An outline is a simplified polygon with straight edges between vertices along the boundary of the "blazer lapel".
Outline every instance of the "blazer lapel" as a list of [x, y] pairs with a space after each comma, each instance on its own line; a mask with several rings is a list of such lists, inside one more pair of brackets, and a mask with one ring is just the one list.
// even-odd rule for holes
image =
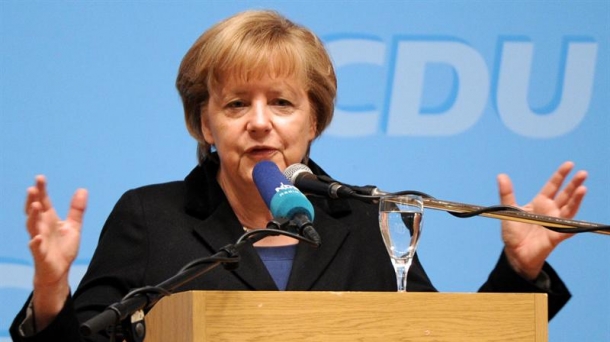
[[[227, 245], [234, 244], [244, 232], [242, 227], [232, 211], [227, 201], [223, 200], [219, 205], [216, 210], [197, 227], [194, 229], [197, 234], [211, 250], [217, 252]], [[242, 246], [237, 252], [240, 257], [240, 261], [237, 269], [226, 272], [230, 272], [239, 278], [252, 289], [259, 290], [277, 290], [277, 286], [253, 246], [249, 243]]]
[[[222, 248], [230, 244], [234, 244], [244, 232], [242, 227], [232, 210], [222, 190], [215, 179], [218, 171], [218, 163], [207, 161], [195, 168], [185, 179], [187, 195], [185, 211], [189, 214], [199, 219], [201, 223], [194, 228], [195, 233], [199, 236], [204, 244], [213, 252], [218, 252]], [[275, 283], [257, 253], [251, 245], [247, 244], [239, 250], [240, 261], [237, 269], [228, 272], [241, 279], [247, 288], [259, 290], [277, 290]]]
[[316, 228], [321, 238], [321, 245], [317, 248], [302, 242], [298, 246], [293, 266], [287, 286], [287, 290], [303, 291], [310, 290], [339, 250], [349, 232], [348, 228], [339, 221], [322, 211], [318, 211], [316, 215], [314, 226], [323, 227], [325, 228]]

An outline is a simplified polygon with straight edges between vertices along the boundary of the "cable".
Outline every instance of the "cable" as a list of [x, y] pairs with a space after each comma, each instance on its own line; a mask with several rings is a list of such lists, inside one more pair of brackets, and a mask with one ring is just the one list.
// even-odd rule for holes
[[[318, 243], [298, 234], [272, 227], [295, 230], [289, 220], [273, 220], [268, 223], [267, 228], [249, 231], [240, 236], [237, 242], [223, 247], [214, 255], [194, 260], [181, 268], [174, 276], [155, 286], [146, 286], [132, 290], [119, 301], [110, 305], [103, 311], [79, 326], [82, 336], [90, 336], [104, 329], [120, 327], [116, 323], [124, 320], [138, 311], [144, 311], [150, 309], [163, 297], [172, 295], [175, 289], [200, 276], [221, 264], [228, 270], [233, 270], [238, 266], [240, 259], [238, 250], [247, 243], [253, 243], [267, 236], [276, 235], [285, 235], [318, 247]], [[210, 267], [199, 268], [203, 264], [210, 264]], [[110, 335], [119, 334], [117, 330]]]
[[[459, 212], [448, 210], [444, 210], [448, 213], [459, 218], [468, 218], [484, 214], [495, 213], [518, 212], [528, 213], [528, 212], [518, 207], [505, 205], [492, 205], [494, 206], [481, 207], [477, 209], [463, 212]], [[564, 233], [568, 233], [601, 232], [610, 232], [610, 225], [598, 225], [590, 227], [564, 227], [560, 228], [546, 225], [540, 225], [545, 228], [557, 232]], [[389, 195], [414, 195], [421, 196], [422, 198], [434, 200], [435, 198], [428, 194], [418, 191], [412, 191], [409, 190], [386, 194]], [[365, 196], [368, 197], [375, 197], [379, 198], [381, 196]]]

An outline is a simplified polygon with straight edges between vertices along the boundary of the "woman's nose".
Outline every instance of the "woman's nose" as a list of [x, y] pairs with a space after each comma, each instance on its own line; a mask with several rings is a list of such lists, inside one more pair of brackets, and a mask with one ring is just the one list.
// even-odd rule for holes
[[266, 103], [256, 103], [253, 104], [247, 125], [247, 130], [252, 133], [269, 132], [272, 127], [272, 114], [269, 107]]

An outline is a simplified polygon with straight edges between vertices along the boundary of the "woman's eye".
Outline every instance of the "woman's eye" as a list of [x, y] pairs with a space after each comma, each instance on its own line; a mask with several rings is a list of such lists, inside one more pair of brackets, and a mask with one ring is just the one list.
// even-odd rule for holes
[[245, 106], [245, 102], [244, 102], [240, 100], [230, 101], [226, 106], [228, 108], [241, 108]]
[[285, 99], [276, 99], [273, 104], [277, 106], [291, 106], [292, 104], [291, 102]]

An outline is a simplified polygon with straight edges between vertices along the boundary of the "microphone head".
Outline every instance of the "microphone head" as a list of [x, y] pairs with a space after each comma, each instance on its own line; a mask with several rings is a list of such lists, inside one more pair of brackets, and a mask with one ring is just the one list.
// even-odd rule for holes
[[289, 179], [293, 184], [295, 183], [298, 176], [303, 173], [313, 174], [312, 170], [307, 166], [303, 164], [299, 163], [296, 163], [291, 165], [285, 169], [284, 173], [285, 177]]
[[265, 160], [256, 164], [252, 173], [254, 182], [258, 190], [274, 218], [283, 218], [292, 219], [297, 213], [305, 214], [312, 222], [314, 217], [314, 210], [311, 203], [300, 190], [297, 189], [290, 181], [279, 169], [277, 165], [271, 161]]

